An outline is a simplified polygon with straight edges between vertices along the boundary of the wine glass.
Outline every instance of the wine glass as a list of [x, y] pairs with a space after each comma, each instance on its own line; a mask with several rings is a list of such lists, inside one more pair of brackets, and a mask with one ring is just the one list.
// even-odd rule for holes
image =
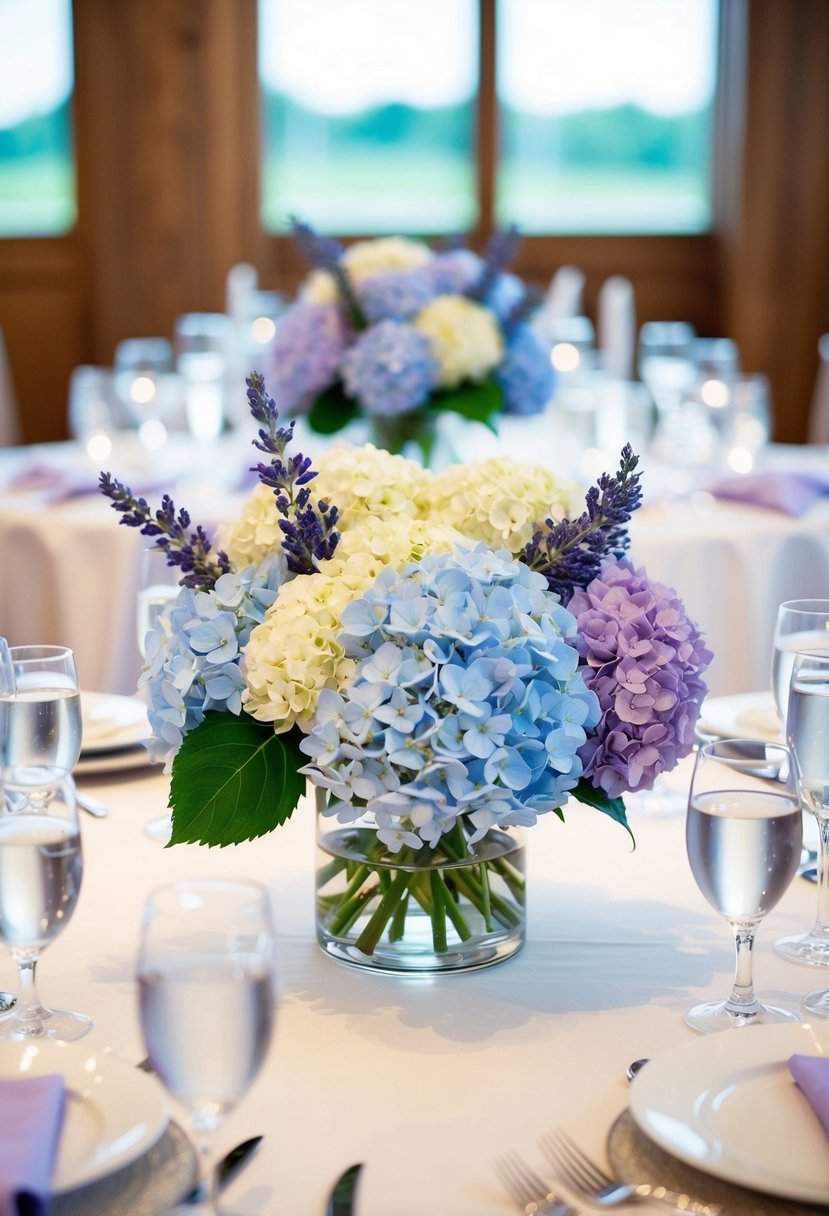
[[646, 322], [641, 328], [639, 337], [638, 364], [640, 378], [650, 391], [660, 415], [669, 414], [679, 406], [684, 392], [695, 382], [697, 371], [694, 355], [695, 330], [690, 324], [683, 322], [654, 322]]
[[56, 786], [71, 773], [80, 755], [82, 735], [80, 696], [74, 656], [70, 649], [62, 646], [29, 645], [8, 648], [8, 669], [0, 688], [0, 776], [7, 789], [23, 795], [31, 809], [44, 810]]
[[93, 1024], [89, 1016], [69, 1010], [43, 1008], [36, 990], [35, 973], [40, 953], [68, 924], [77, 903], [82, 877], [82, 851], [74, 785], [68, 776], [53, 786], [46, 809], [34, 809], [26, 798], [9, 791], [0, 809], [0, 935], [17, 966], [20, 988], [17, 1004], [12, 1014], [0, 1022], [0, 1039], [40, 1039], [75, 1040], [87, 1033]]
[[813, 652], [829, 652], [829, 599], [797, 599], [780, 604], [777, 615], [774, 636], [772, 666], [772, 689], [775, 703], [781, 723], [785, 726], [792, 671], [796, 653], [807, 650]]
[[694, 1029], [706, 1032], [761, 1023], [800, 1020], [797, 1011], [761, 1004], [754, 993], [752, 970], [754, 935], [760, 919], [775, 906], [798, 870], [802, 841], [802, 816], [788, 749], [780, 745], [737, 739], [708, 742], [697, 753], [690, 789], [686, 825], [686, 846], [692, 873], [704, 897], [731, 925], [736, 947], [736, 972], [731, 994], [726, 1001], [701, 1003], [686, 1014], [686, 1022]]
[[[148, 1055], [154, 1070], [175, 1100], [184, 1108], [195, 1135], [209, 1139], [255, 1079], [266, 1055], [275, 1018], [274, 964], [275, 938], [270, 900], [265, 888], [254, 882], [209, 879], [174, 882], [153, 892], [145, 905], [138, 965], [140, 1019]], [[205, 1203], [197, 1209], [206, 1216], [217, 1211], [214, 1169], [204, 1171], [201, 1188]], [[210, 1158], [207, 1144], [201, 1154], [205, 1162]]]
[[805, 807], [816, 819], [818, 831], [818, 905], [816, 919], [809, 932], [780, 939], [775, 944], [776, 953], [789, 960], [814, 966], [829, 966], [829, 652], [800, 652], [793, 656], [786, 723], [787, 741], [792, 753], [798, 789]]

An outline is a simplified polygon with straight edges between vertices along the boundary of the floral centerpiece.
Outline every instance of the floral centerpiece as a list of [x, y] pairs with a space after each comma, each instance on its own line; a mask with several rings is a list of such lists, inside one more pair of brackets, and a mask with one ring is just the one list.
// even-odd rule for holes
[[143, 681], [155, 740], [172, 764], [173, 841], [224, 845], [257, 837], [286, 822], [310, 780], [320, 795], [321, 819], [334, 829], [318, 874], [319, 938], [340, 944], [343, 957], [372, 959], [406, 938], [410, 910], [427, 925], [431, 962], [499, 936], [513, 949], [523, 935], [523, 878], [516, 834], [550, 812], [563, 819], [567, 799], [591, 806], [628, 827], [622, 794], [647, 788], [691, 749], [710, 654], [676, 594], [627, 560], [627, 522], [641, 500], [637, 457], [626, 446], [615, 475], [604, 474], [578, 509], [578, 492], [544, 469], [503, 458], [450, 467], [439, 474], [375, 447], [331, 449], [316, 462], [288, 452], [294, 424], [284, 427], [260, 375], [248, 378], [248, 399], [259, 428], [259, 482], [235, 522], [221, 531], [219, 550], [166, 495], [157, 512], [108, 473], [100, 485], [125, 524], [140, 527], [181, 571], [182, 589], [149, 638]]
[[540, 413], [552, 395], [553, 375], [550, 358], [528, 322], [541, 297], [506, 269], [518, 247], [515, 228], [493, 236], [482, 257], [461, 246], [435, 251], [421, 241], [398, 237], [360, 241], [345, 249], [332, 240], [319, 237], [308, 225], [294, 222], [295, 238], [313, 269], [300, 288], [298, 298], [279, 322], [273, 348], [272, 388], [278, 407], [289, 414], [307, 410], [310, 428], [322, 433], [335, 433], [359, 417], [366, 419], [379, 446], [399, 453], [409, 440], [418, 443], [428, 463], [433, 435], [432, 422], [445, 410], [491, 425], [499, 413], [528, 414]]

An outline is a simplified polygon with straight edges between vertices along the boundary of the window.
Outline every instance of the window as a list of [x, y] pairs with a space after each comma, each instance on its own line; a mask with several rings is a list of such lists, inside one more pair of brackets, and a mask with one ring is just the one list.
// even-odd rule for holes
[[[259, 0], [259, 66], [263, 120], [262, 217], [267, 232], [284, 232], [288, 215], [299, 214], [322, 230], [350, 235], [390, 232], [438, 233], [467, 229], [482, 217], [478, 190], [492, 190], [497, 224], [516, 222], [525, 234], [702, 232], [710, 226], [712, 135], [718, 35], [718, 0], [494, 0], [449, 0]], [[495, 70], [485, 70], [482, 30], [494, 10], [496, 35]], [[497, 130], [483, 130], [476, 143], [476, 115], [497, 114]], [[488, 148], [480, 181], [474, 154], [479, 147]]]
[[76, 201], [70, 113], [73, 76], [71, 0], [0, 0], [0, 237], [62, 234], [72, 227], [76, 216]]
[[263, 140], [262, 221], [267, 231], [284, 231], [289, 215], [298, 214], [324, 232], [372, 233], [463, 230], [476, 219], [474, 150], [478, 55], [477, 5], [474, 0], [269, 0], [259, 0], [259, 55]]

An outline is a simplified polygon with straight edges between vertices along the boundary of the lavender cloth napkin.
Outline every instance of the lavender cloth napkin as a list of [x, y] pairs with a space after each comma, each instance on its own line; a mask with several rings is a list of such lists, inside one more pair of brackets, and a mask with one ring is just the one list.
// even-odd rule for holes
[[803, 1054], [793, 1054], [788, 1061], [789, 1071], [820, 1120], [825, 1130], [829, 1135], [829, 1057], [816, 1057]]
[[708, 488], [714, 497], [773, 510], [795, 517], [801, 516], [818, 499], [829, 494], [829, 478], [816, 473], [800, 473], [768, 470], [738, 477], [728, 478], [714, 483]]
[[59, 1074], [0, 1080], [0, 1216], [47, 1216], [50, 1209], [50, 1180], [58, 1146], [65, 1099], [64, 1080]]

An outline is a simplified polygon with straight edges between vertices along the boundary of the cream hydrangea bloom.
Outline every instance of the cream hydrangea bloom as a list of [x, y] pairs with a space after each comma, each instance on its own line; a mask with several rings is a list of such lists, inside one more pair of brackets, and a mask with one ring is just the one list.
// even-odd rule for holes
[[429, 339], [440, 368], [438, 382], [441, 387], [453, 388], [465, 379], [480, 381], [503, 359], [504, 343], [497, 321], [491, 310], [460, 295], [447, 294], [438, 297], [423, 308], [414, 319], [413, 326]]
[[238, 569], [250, 564], [258, 565], [264, 557], [280, 548], [283, 536], [278, 524], [278, 517], [272, 488], [259, 483], [244, 503], [238, 517], [232, 525], [223, 525], [217, 531], [217, 545], [228, 554], [234, 567]]
[[346, 657], [339, 642], [343, 609], [372, 586], [383, 569], [391, 565], [398, 570], [412, 560], [418, 560], [427, 552], [448, 552], [466, 539], [451, 529], [402, 515], [385, 520], [367, 517], [361, 526], [343, 534], [335, 556], [321, 563], [319, 573], [300, 576], [283, 585], [262, 623], [254, 629], [244, 652], [246, 687], [242, 699], [245, 710], [259, 721], [272, 722], [276, 733], [287, 731], [295, 724], [310, 730], [319, 693], [324, 688], [342, 689], [354, 671], [354, 661]]
[[492, 549], [507, 547], [513, 555], [517, 555], [531, 538], [534, 523], [549, 517], [557, 520], [583, 510], [583, 496], [579, 486], [562, 481], [542, 466], [522, 463], [508, 457], [489, 459], [465, 465], [451, 466], [433, 478], [431, 483], [419, 494], [419, 505], [423, 516], [459, 530], [472, 540], [483, 541]]
[[[433, 256], [431, 249], [425, 243], [401, 237], [389, 237], [355, 242], [346, 249], [341, 259], [352, 283], [356, 285], [373, 276], [382, 273], [417, 269], [426, 264]], [[307, 277], [299, 294], [305, 303], [322, 304], [333, 302], [339, 297], [335, 281], [327, 271], [315, 270]]]
[[418, 513], [416, 498], [432, 480], [432, 473], [417, 462], [367, 444], [361, 447], [346, 446], [333, 448], [319, 456], [313, 463], [319, 474], [312, 484], [315, 497], [337, 505], [340, 515], [339, 529], [343, 533], [361, 522], [366, 515], [385, 518], [399, 514], [414, 516]]

